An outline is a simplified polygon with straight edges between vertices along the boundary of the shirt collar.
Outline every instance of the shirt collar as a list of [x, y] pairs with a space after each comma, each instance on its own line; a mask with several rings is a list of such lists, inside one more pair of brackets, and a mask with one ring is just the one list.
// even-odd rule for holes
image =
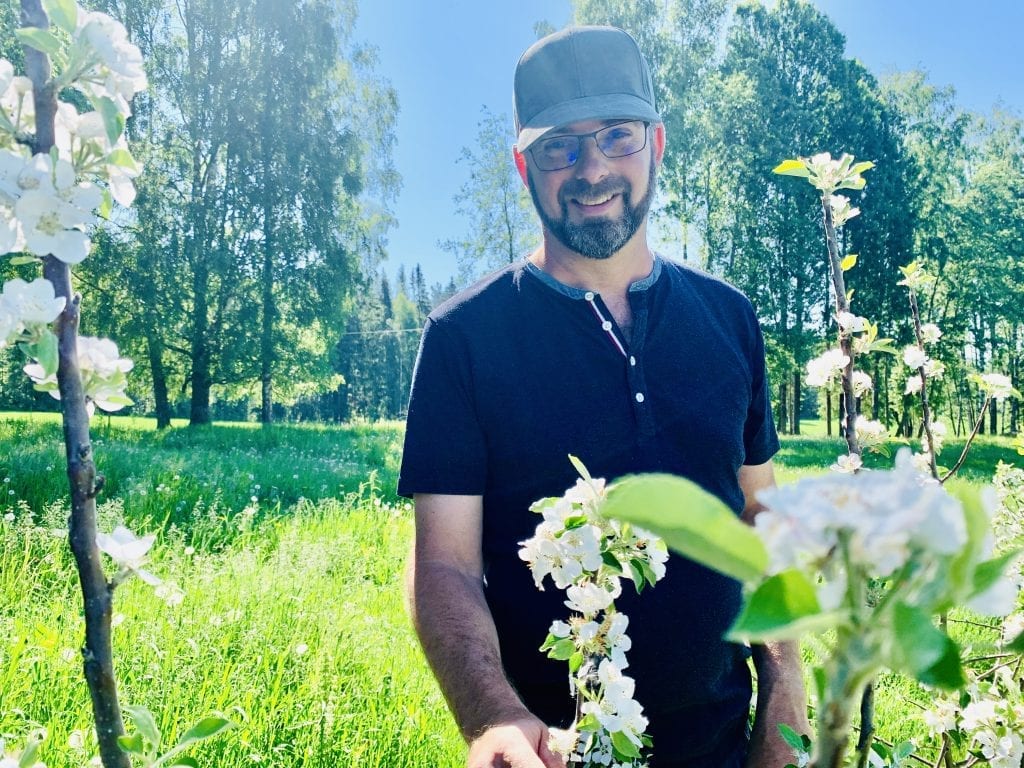
[[[528, 260], [524, 263], [526, 271], [554, 290], [570, 298], [583, 300], [590, 291], [563, 283]], [[658, 254], [654, 254], [652, 270], [647, 276], [631, 283], [628, 290], [631, 293], [644, 291], [651, 287], [658, 279], [662, 270], [662, 259]]]

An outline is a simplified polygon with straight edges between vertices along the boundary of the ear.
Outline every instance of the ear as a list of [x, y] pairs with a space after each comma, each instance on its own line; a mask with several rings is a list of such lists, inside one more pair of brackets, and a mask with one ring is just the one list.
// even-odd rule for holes
[[664, 123], [658, 123], [654, 126], [653, 145], [656, 163], [660, 166], [662, 162], [664, 154], [666, 141], [665, 128]]
[[517, 148], [513, 146], [512, 151], [515, 164], [520, 177], [524, 185], [528, 187], [528, 175], [525, 156], [519, 152]]

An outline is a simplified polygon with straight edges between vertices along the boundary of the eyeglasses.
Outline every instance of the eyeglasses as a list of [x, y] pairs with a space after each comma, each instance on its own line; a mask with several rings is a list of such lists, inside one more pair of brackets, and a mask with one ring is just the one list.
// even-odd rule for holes
[[646, 147], [649, 122], [633, 120], [607, 126], [595, 132], [580, 134], [568, 134], [541, 139], [529, 148], [536, 166], [542, 171], [556, 171], [573, 166], [577, 161], [581, 153], [583, 139], [593, 137], [598, 148], [604, 156], [610, 159], [625, 157], [641, 151]]

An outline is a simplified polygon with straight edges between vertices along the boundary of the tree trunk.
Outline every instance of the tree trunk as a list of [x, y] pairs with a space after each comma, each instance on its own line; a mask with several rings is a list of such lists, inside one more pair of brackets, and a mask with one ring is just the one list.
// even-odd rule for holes
[[788, 400], [787, 383], [784, 381], [779, 383], [779, 394], [777, 426], [778, 433], [785, 433], [788, 427], [789, 421], [787, 410], [788, 404]]
[[801, 370], [796, 370], [793, 375], [793, 403], [791, 419], [791, 434], [796, 435], [800, 434], [801, 407], [802, 393], [802, 385]]
[[[265, 198], [263, 219], [264, 231], [264, 243], [262, 277], [262, 321], [260, 343], [261, 381], [261, 400], [260, 423], [269, 424], [273, 422], [272, 396], [272, 385], [274, 354], [273, 333], [276, 308], [274, 297], [274, 243], [273, 239], [274, 223], [273, 202]], [[270, 193], [264, 191], [268, 198]]]
[[162, 343], [154, 327], [148, 326], [146, 330], [148, 356], [153, 384], [153, 392], [158, 430], [169, 427], [171, 423], [171, 411], [169, 400], [166, 373], [162, 358], [163, 352]]
[[[207, 336], [208, 312], [208, 295], [207, 290], [208, 270], [204, 254], [196, 253], [193, 286], [193, 295], [194, 303], [192, 311], [191, 357], [192, 367], [190, 379], [191, 386], [190, 425], [210, 424], [210, 401], [211, 383], [209, 342]], [[194, 239], [191, 246], [198, 251], [204, 247], [204, 243]]]
[[[88, 415], [78, 358], [79, 297], [73, 294], [69, 266], [51, 255], [44, 259], [44, 276], [54, 287], [55, 295], [66, 299], [65, 307], [53, 325], [58, 339], [58, 386], [61, 397], [62, 422], [71, 499], [71, 512], [68, 522], [69, 545], [75, 560], [82, 591], [85, 626], [85, 640], [82, 650], [84, 675], [89, 689], [101, 758], [105, 768], [131, 768], [128, 755], [120, 749], [117, 739], [125, 733], [117, 694], [111, 643], [112, 587], [107, 583], [96, 541], [97, 528], [95, 499], [103, 480], [97, 476], [92, 453]], [[26, 71], [32, 82], [36, 116], [36, 140], [33, 151], [45, 154], [53, 148], [57, 105], [56, 94], [50, 84], [50, 65], [47, 56], [25, 45]], [[50, 22], [39, 0], [21, 0], [22, 24], [47, 30]]]
[[826, 433], [827, 437], [833, 437], [832, 422], [832, 395], [830, 391], [826, 391]]

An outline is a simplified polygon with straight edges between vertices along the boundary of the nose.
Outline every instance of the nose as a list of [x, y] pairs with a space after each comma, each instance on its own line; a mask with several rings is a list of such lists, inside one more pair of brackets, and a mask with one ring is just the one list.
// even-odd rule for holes
[[598, 147], [596, 138], [592, 135], [581, 138], [580, 154], [573, 167], [576, 178], [581, 178], [591, 183], [597, 182], [608, 174], [608, 160]]

